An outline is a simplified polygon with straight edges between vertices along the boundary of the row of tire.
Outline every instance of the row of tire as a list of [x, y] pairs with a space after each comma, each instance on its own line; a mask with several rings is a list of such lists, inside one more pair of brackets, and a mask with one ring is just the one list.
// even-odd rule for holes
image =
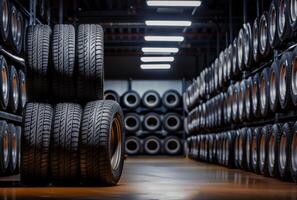
[[297, 123], [293, 122], [283, 123], [271, 124], [260, 127], [248, 127], [235, 131], [229, 131], [221, 133], [200, 135], [189, 137], [187, 140], [188, 149], [187, 150], [189, 157], [196, 160], [223, 165], [231, 168], [235, 167], [241, 169], [251, 171], [255, 173], [270, 177], [278, 178], [284, 180], [297, 182]]
[[3, 44], [17, 54], [21, 54], [23, 50], [24, 44], [26, 25], [27, 27], [27, 22], [23, 15], [20, 11], [11, 1], [7, 0], [1, 0], [0, 3], [0, 38], [1, 44]]
[[180, 115], [176, 113], [168, 113], [163, 116], [156, 113], [150, 112], [143, 116], [141, 116], [136, 113], [129, 113], [125, 114], [124, 125], [125, 123], [125, 128], [127, 132], [134, 133], [140, 130], [145, 130], [150, 132], [154, 132], [163, 129], [168, 132], [176, 132], [182, 129], [183, 123], [182, 125], [182, 120]]
[[206, 99], [208, 95], [212, 96], [218, 92], [227, 85], [230, 80], [244, 71], [248, 71], [258, 67], [260, 62], [266, 61], [270, 59], [274, 49], [280, 49], [288, 45], [286, 43], [293, 41], [296, 35], [297, 25], [297, 11], [294, 0], [272, 0], [269, 12], [264, 12], [261, 17], [255, 19], [253, 26], [249, 23], [244, 24], [242, 29], [240, 29], [238, 36], [227, 48], [220, 53], [218, 58], [208, 68], [204, 69], [187, 90], [185, 94], [185, 106], [187, 110], [191, 110], [194, 106], [199, 104], [201, 101]]
[[4, 56], [0, 55], [0, 72], [1, 70], [0, 79], [0, 102], [1, 110], [4, 111], [8, 111], [12, 113], [22, 113], [22, 111], [25, 105], [27, 100], [26, 85], [26, 78], [24, 73], [23, 70], [17, 70], [17, 69], [14, 65], [10, 64], [9, 66]]
[[22, 130], [20, 126], [16, 126], [1, 119], [0, 124], [0, 156], [0, 176], [4, 176], [17, 174], [19, 173], [20, 165], [20, 152], [21, 138], [21, 134]]
[[113, 100], [119, 102], [123, 105], [123, 107], [130, 109], [135, 109], [139, 107], [139, 106], [143, 106], [144, 108], [151, 109], [157, 108], [163, 105], [164, 106], [168, 109], [173, 109], [178, 107], [181, 103], [181, 98], [179, 93], [175, 90], [169, 90], [165, 92], [161, 98], [159, 93], [153, 90], [149, 90], [144, 93], [141, 98], [140, 96], [137, 92], [132, 90], [130, 91], [125, 92], [121, 97], [120, 99], [119, 95], [114, 91], [112, 90], [108, 90], [106, 91], [105, 92], [105, 99], [109, 100]]
[[189, 131], [192, 132], [204, 129], [216, 128], [233, 123], [238, 123], [257, 120], [260, 118], [266, 118], [272, 115], [271, 113], [291, 111], [290, 109], [297, 106], [297, 46], [292, 52], [289, 51], [284, 53], [280, 59], [275, 59], [272, 65], [255, 74], [255, 75], [229, 86], [226, 93], [221, 93], [195, 108], [189, 113], [187, 125]]
[[163, 154], [168, 155], [176, 155], [182, 153], [183, 148], [182, 145], [183, 143], [180, 138], [173, 136], [166, 137], [165, 139], [161, 139], [155, 136], [150, 136], [144, 139], [138, 139], [140, 138], [133, 136], [131, 136], [126, 139], [125, 145], [126, 153], [129, 155], [137, 155], [141, 154], [152, 155], [159, 155]]

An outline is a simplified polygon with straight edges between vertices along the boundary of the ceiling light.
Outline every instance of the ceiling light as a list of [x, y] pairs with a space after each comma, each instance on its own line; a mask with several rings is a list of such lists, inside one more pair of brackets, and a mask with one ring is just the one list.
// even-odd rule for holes
[[182, 36], [146, 36], [143, 38], [147, 41], [158, 41], [173, 42], [180, 42], [184, 41], [184, 37]]
[[141, 64], [141, 69], [170, 69], [171, 67], [171, 65], [169, 64]]
[[147, 26], [184, 26], [182, 27], [187, 26], [191, 26], [192, 22], [190, 21], [174, 21], [158, 20], [149, 20], [145, 21], [145, 23]]
[[172, 6], [189, 7], [199, 7], [201, 5], [201, 1], [171, 1], [155, 0], [148, 0], [147, 3], [148, 6]]
[[176, 53], [180, 50], [178, 48], [174, 48], [160, 47], [143, 47], [142, 50], [145, 53]]
[[172, 62], [174, 61], [174, 57], [141, 57], [141, 61], [144, 62]]

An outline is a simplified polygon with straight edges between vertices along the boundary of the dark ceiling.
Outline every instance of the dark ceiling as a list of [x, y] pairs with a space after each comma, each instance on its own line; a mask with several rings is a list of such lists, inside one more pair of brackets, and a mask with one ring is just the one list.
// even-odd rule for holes
[[[270, 0], [246, 0], [246, 10], [244, 7], [244, 0], [203, 0], [201, 6], [196, 8], [177, 8], [161, 7], [163, 8], [149, 7], [146, 4], [146, 0], [64, 0], [63, 19], [64, 23], [99, 23], [104, 27], [105, 35], [106, 77], [110, 79], [121, 79], [125, 78], [144, 79], [160, 78], [161, 79], [191, 78], [195, 75], [203, 68], [208, 66], [218, 54], [219, 51], [225, 48], [227, 43], [236, 36], [244, 21], [244, 10], [246, 11], [246, 21], [251, 22], [257, 15], [257, 7], [260, 13], [269, 8]], [[149, 73], [139, 69], [141, 52], [141, 47], [148, 46], [170, 46], [168, 45], [178, 46], [180, 49], [179, 53], [175, 55], [175, 62], [172, 68], [177, 68], [170, 71], [164, 72], [157, 71]], [[192, 20], [192, 26], [188, 28], [174, 28], [146, 27], [144, 20]], [[185, 36], [185, 40], [181, 43], [172, 44], [156, 42], [148, 42], [144, 41], [144, 34], [160, 34], [181, 35]], [[53, 21], [59, 21], [59, 1], [53, 1], [52, 10]], [[123, 73], [119, 73], [119, 67]]]

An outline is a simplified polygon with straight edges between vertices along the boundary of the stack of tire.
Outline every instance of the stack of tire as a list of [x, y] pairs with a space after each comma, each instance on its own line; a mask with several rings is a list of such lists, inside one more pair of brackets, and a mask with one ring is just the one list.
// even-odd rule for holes
[[91, 24], [78, 26], [77, 30], [71, 25], [58, 24], [54, 26], [53, 32], [48, 25], [35, 25], [28, 28], [26, 52], [27, 72], [28, 82], [27, 87], [29, 101], [26, 105], [23, 118], [23, 130], [21, 138], [21, 180], [26, 184], [46, 184], [50, 183], [57, 184], [92, 184], [115, 185], [119, 180], [122, 172], [124, 151], [124, 137], [123, 114], [121, 108], [118, 103], [108, 100], [103, 100], [103, 84], [104, 80], [103, 73], [103, 31], [100, 25]]
[[126, 130], [126, 153], [130, 155], [138, 155], [142, 154], [151, 155], [158, 155], [162, 154], [169, 155], [178, 155], [182, 153], [182, 133], [181, 131], [183, 126], [181, 108], [181, 98], [179, 93], [174, 90], [169, 90], [164, 93], [162, 98], [159, 93], [153, 90], [146, 91], [141, 97], [137, 92], [132, 90], [133, 91], [128, 91], [123, 94], [120, 99], [118, 94], [114, 91], [105, 91], [105, 99], [121, 101], [122, 106], [124, 109], [125, 117], [124, 122]]
[[[208, 157], [205, 157], [205, 151], [209, 151], [213, 146], [209, 144], [205, 144], [205, 140], [209, 140], [209, 134], [213, 140], [219, 138], [215, 143], [222, 145], [218, 150], [219, 158], [216, 162], [222, 164], [226, 163], [226, 159], [222, 158], [224, 149], [227, 145], [224, 140], [226, 133], [233, 135], [235, 141], [238, 131], [232, 131], [244, 127], [254, 132], [259, 129], [251, 127], [273, 124], [273, 126], [282, 122], [290, 122], [291, 118], [297, 116], [295, 109], [297, 105], [297, 81], [296, 77], [297, 71], [297, 46], [295, 40], [297, 31], [296, 26], [297, 20], [296, 16], [295, 1], [284, 1], [272, 0], [269, 12], [265, 12], [258, 18], [254, 21], [253, 25], [246, 23], [240, 31], [238, 36], [230, 46], [223, 51], [211, 66], [202, 71], [200, 74], [188, 88], [184, 94], [184, 106], [186, 111], [188, 111], [187, 121], [185, 129], [189, 136], [188, 140], [195, 141], [198, 139], [204, 141], [202, 151], [203, 155], [201, 160], [209, 161]], [[190, 157], [199, 156], [197, 150], [189, 150]], [[242, 150], [234, 149], [235, 159], [238, 153], [242, 154]], [[290, 156], [290, 152], [286, 152], [286, 159], [293, 156], [297, 153], [295, 152]], [[266, 157], [275, 156], [272, 150], [267, 153]], [[289, 143], [285, 143], [284, 149], [292, 148]], [[191, 146], [200, 145], [192, 142], [186, 144]], [[272, 146], [275, 151], [278, 147]], [[235, 160], [234, 166], [238, 166]], [[281, 176], [279, 177], [283, 179], [288, 179]], [[293, 172], [290, 179], [293, 179]], [[242, 134], [246, 137], [247, 133]], [[233, 154], [230, 151], [228, 155]]]
[[[9, 59], [9, 57], [5, 57], [0, 53], [0, 111], [16, 115], [22, 114], [24, 108], [27, 100], [26, 87], [26, 79], [23, 68], [13, 61], [13, 59]], [[26, 21], [18, 8], [13, 3], [8, 0], [0, 0], [0, 35], [1, 51], [4, 50], [12, 55], [20, 56], [23, 52], [23, 43]], [[0, 155], [0, 176], [6, 176], [16, 174], [19, 172], [20, 141], [21, 133], [21, 127], [17, 124], [13, 124], [13, 121], [9, 121], [1, 120], [0, 123]]]

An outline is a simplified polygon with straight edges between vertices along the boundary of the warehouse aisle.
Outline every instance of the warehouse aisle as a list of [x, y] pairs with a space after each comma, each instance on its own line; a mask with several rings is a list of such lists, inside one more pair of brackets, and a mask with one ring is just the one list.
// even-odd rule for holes
[[297, 188], [295, 184], [291, 183], [287, 183], [238, 170], [232, 170], [217, 166], [199, 163], [181, 158], [138, 158], [131, 158], [127, 160], [123, 177], [119, 185], [115, 187], [105, 187], [101, 188], [95, 187], [91, 188], [87, 187], [47, 187], [43, 188], [39, 187], [34, 188], [10, 187], [0, 188], [0, 199], [10, 200], [11, 199], [61, 199], [118, 199], [124, 200], [143, 199], [201, 199], [205, 200], [220, 199], [248, 200], [253, 199], [261, 200], [274, 199], [297, 199]]

